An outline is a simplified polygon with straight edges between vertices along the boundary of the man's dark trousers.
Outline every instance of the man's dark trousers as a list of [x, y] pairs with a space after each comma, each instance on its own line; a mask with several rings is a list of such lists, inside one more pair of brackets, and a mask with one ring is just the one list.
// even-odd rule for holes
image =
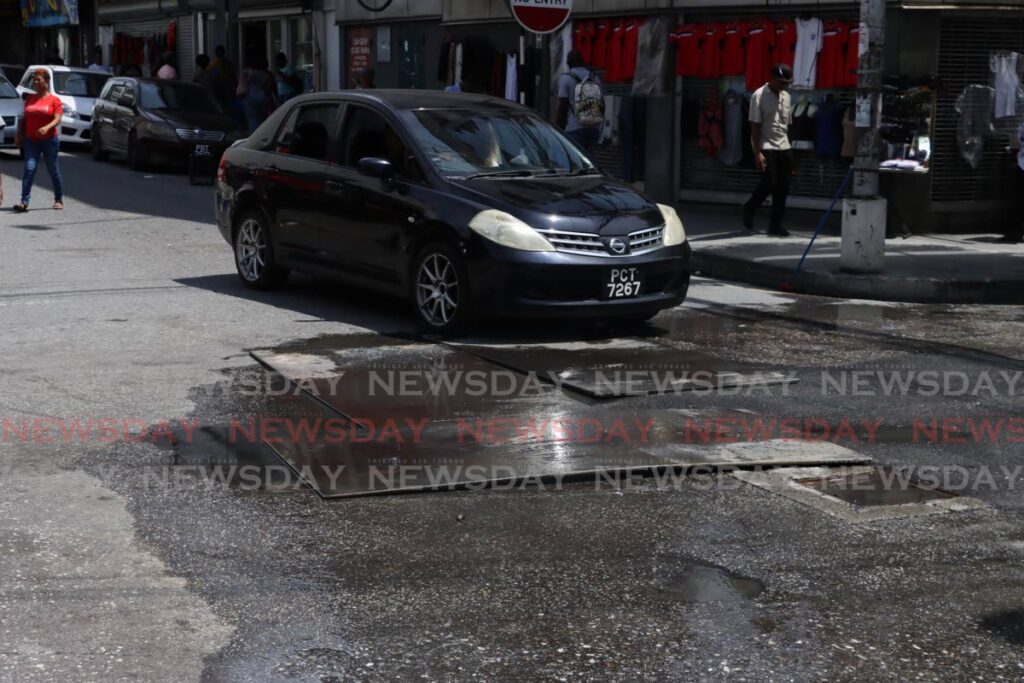
[[794, 166], [793, 150], [762, 150], [766, 160], [766, 170], [762, 173], [761, 180], [743, 209], [745, 224], [750, 227], [754, 214], [768, 196], [772, 196], [772, 202], [769, 232], [781, 230]]

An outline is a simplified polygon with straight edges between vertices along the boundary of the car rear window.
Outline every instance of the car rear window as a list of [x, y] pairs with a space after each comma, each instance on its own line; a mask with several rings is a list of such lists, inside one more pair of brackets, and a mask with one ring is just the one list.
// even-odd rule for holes
[[63, 72], [53, 72], [53, 89], [58, 95], [77, 96], [93, 98], [98, 97], [110, 75], [101, 73]]

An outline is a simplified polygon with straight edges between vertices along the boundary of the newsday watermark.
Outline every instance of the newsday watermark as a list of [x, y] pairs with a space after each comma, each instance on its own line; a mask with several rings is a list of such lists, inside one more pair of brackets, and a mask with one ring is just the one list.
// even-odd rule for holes
[[1024, 391], [1024, 370], [983, 370], [972, 372], [958, 370], [905, 368], [897, 366], [854, 369], [823, 369], [818, 371], [719, 369], [714, 370], [684, 367], [625, 367], [591, 368], [579, 373], [468, 369], [458, 368], [398, 369], [383, 367], [354, 371], [341, 370], [322, 377], [291, 379], [263, 369], [241, 371], [233, 383], [212, 385], [198, 389], [199, 394], [274, 397], [307, 394], [321, 398], [354, 397], [366, 400], [406, 397], [529, 398], [582, 389], [597, 395], [687, 394], [693, 396], [791, 396], [796, 383], [808, 385], [823, 397], [1020, 397]]

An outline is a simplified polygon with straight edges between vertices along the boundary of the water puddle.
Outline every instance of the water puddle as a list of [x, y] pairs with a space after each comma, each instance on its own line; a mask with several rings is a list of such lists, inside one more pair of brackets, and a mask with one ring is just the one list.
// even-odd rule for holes
[[765, 585], [756, 579], [736, 574], [716, 565], [695, 561], [681, 559], [654, 566], [654, 581], [648, 591], [652, 596], [667, 600], [682, 602], [733, 602], [749, 600], [757, 597], [765, 591]]
[[957, 497], [956, 495], [931, 486], [924, 485], [909, 478], [905, 475], [887, 468], [877, 468], [868, 472], [854, 473], [836, 477], [825, 477], [797, 480], [797, 483], [848, 503], [857, 507], [863, 507], [917, 504]]

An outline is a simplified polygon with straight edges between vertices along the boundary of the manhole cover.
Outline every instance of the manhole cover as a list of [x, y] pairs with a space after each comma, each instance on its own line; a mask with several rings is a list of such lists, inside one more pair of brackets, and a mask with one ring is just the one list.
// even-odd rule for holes
[[797, 483], [858, 507], [884, 506], [923, 503], [931, 501], [954, 498], [955, 494], [930, 486], [924, 486], [905, 475], [888, 469], [880, 468], [865, 472], [858, 472], [836, 477], [822, 477], [798, 479]]

